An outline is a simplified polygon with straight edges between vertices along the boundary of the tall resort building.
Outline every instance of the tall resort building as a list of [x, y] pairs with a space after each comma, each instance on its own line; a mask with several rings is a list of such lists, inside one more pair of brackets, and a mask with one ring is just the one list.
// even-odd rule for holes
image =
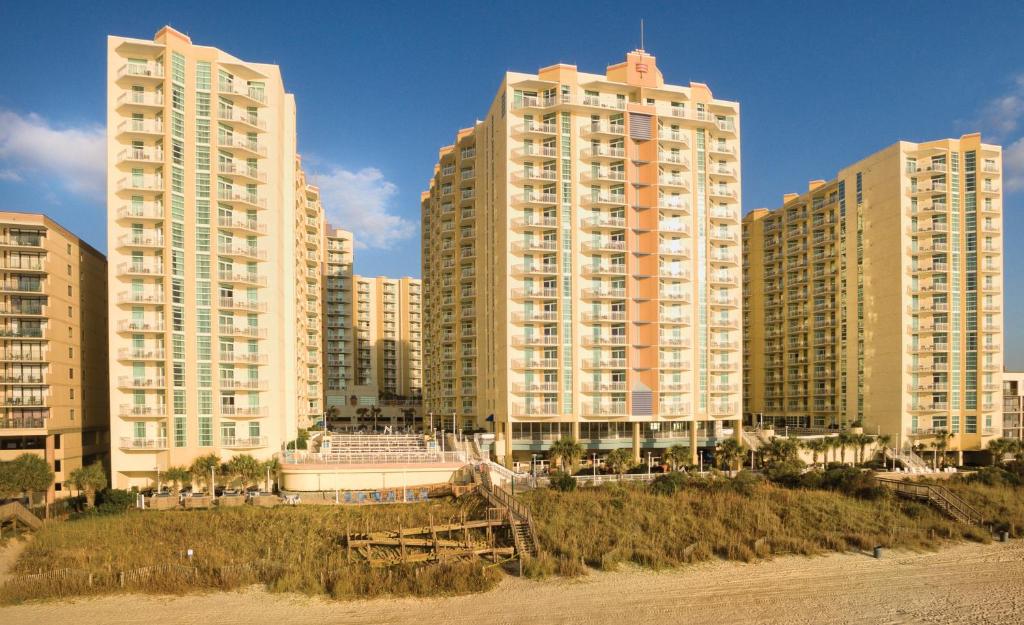
[[900, 142], [841, 170], [832, 182], [812, 181], [806, 193], [786, 195], [778, 210], [757, 209], [744, 217], [745, 415], [748, 422], [784, 424], [794, 427], [840, 427], [862, 422], [866, 432], [889, 434], [900, 450], [934, 442], [937, 436], [950, 435], [949, 450], [981, 450], [998, 431], [1002, 418], [1002, 238], [1001, 149], [972, 134], [960, 138], [919, 143]]
[[354, 239], [350, 231], [328, 226], [325, 232], [325, 249], [322, 284], [324, 291], [323, 333], [324, 347], [324, 405], [328, 416], [334, 416], [340, 408], [348, 404], [355, 377], [354, 364], [353, 291], [353, 258]]
[[243, 61], [213, 47], [194, 45], [188, 37], [166, 26], [152, 40], [108, 37], [108, 208], [110, 340], [110, 392], [113, 484], [118, 487], [151, 485], [159, 470], [191, 463], [197, 456], [216, 453], [224, 460], [240, 452], [268, 459], [303, 427], [322, 415], [321, 267], [324, 224], [317, 189], [306, 184], [296, 153], [295, 98], [285, 91], [278, 66]]
[[557, 64], [533, 74], [508, 72], [483, 120], [457, 134], [455, 144], [441, 148], [429, 189], [422, 196], [424, 306], [425, 410], [448, 428], [493, 428], [499, 461], [528, 460], [562, 436], [574, 437], [594, 453], [616, 447], [631, 448], [637, 458], [675, 444], [712, 445], [741, 420], [740, 311], [740, 164], [738, 103], [715, 99], [706, 84], [667, 85], [652, 55], [636, 49], [602, 75], [579, 72], [575, 66]]
[[0, 407], [0, 461], [9, 461], [26, 452], [43, 457], [55, 472], [55, 480], [47, 494], [47, 502], [73, 492], [64, 484], [72, 471], [84, 465], [105, 460], [109, 449], [107, 377], [107, 272], [105, 256], [50, 219], [40, 214], [0, 212], [0, 386], [3, 392]]
[[[332, 322], [333, 316], [328, 314], [329, 331], [340, 330], [336, 336], [352, 337], [342, 343], [354, 345], [350, 360], [352, 376], [347, 386], [348, 394], [339, 393], [328, 395], [329, 415], [343, 420], [340, 426], [395, 425], [415, 425], [413, 418], [422, 416], [422, 372], [421, 281], [415, 278], [364, 277], [356, 275], [351, 278], [354, 289], [353, 299], [345, 301], [349, 312], [341, 311], [336, 322]], [[341, 386], [341, 379], [329, 377], [328, 386]], [[340, 368], [328, 372], [333, 376], [341, 372]]]

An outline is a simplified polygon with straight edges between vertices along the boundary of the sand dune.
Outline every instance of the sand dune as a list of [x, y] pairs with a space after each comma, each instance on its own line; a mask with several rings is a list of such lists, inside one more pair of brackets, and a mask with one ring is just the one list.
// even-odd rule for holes
[[356, 624], [423, 625], [517, 625], [548, 624], [627, 625], [635, 623], [765, 624], [932, 623], [976, 625], [1024, 623], [1024, 540], [1005, 544], [956, 545], [937, 553], [887, 553], [880, 562], [864, 555], [848, 554], [811, 558], [787, 557], [755, 564], [714, 562], [669, 572], [631, 571], [592, 574], [579, 580], [532, 581], [510, 578], [490, 593], [463, 597], [334, 602], [291, 595], [274, 595], [255, 587], [238, 592], [174, 597], [131, 595], [0, 608], [0, 624], [72, 622], [77, 625], [143, 623], [158, 625], [177, 623], [272, 623], [276, 625]]

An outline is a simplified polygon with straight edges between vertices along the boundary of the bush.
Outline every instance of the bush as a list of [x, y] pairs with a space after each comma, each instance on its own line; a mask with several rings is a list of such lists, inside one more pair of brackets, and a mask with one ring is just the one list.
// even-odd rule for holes
[[769, 480], [786, 485], [797, 483], [805, 466], [803, 462], [798, 459], [789, 459], [773, 462], [764, 466], [764, 474]]
[[729, 481], [729, 486], [736, 492], [746, 496], [750, 496], [754, 494], [758, 488], [764, 481], [763, 476], [744, 470], [739, 472], [736, 476]]
[[660, 475], [652, 481], [650, 488], [651, 492], [658, 495], [672, 496], [687, 485], [687, 478], [683, 473], [673, 472]]
[[130, 510], [136, 506], [136, 500], [137, 494], [132, 491], [117, 489], [105, 488], [97, 493], [97, 502], [96, 509], [99, 514], [121, 514]]
[[555, 490], [562, 492], [569, 492], [575, 490], [577, 486], [577, 480], [568, 473], [563, 471], [556, 471], [550, 474], [550, 487]]
[[862, 499], [875, 499], [888, 496], [889, 490], [879, 485], [870, 471], [863, 471], [851, 466], [842, 465], [829, 468], [820, 478], [820, 487], [825, 489], [838, 491], [850, 496]]

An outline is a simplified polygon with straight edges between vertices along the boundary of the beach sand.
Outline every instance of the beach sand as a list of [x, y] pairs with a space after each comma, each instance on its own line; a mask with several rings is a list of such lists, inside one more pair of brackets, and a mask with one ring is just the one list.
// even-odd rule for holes
[[163, 625], [172, 623], [310, 625], [334, 623], [408, 625], [519, 625], [546, 624], [628, 625], [636, 623], [771, 624], [932, 623], [976, 625], [1024, 623], [1024, 540], [1007, 543], [953, 545], [936, 553], [886, 552], [880, 561], [863, 554], [839, 554], [817, 557], [784, 557], [752, 564], [716, 561], [671, 571], [655, 572], [633, 568], [611, 573], [594, 572], [580, 579], [533, 581], [508, 577], [495, 589], [484, 594], [434, 599], [386, 599], [340, 602], [294, 595], [271, 594], [256, 586], [235, 592], [169, 597], [142, 595], [122, 595], [0, 608], [2, 624], [71, 623], [77, 625], [141, 623]]

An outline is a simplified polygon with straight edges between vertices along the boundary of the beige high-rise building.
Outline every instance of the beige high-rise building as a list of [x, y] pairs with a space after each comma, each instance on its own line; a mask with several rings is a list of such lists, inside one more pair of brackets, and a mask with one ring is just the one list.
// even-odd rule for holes
[[1024, 372], [1018, 372], [1003, 371], [1003, 399], [1002, 436], [1024, 441]]
[[73, 493], [65, 484], [71, 472], [83, 465], [106, 459], [108, 450], [107, 279], [106, 260], [102, 254], [53, 221], [40, 214], [0, 212], [0, 384], [3, 394], [0, 409], [0, 461], [9, 461], [26, 452], [44, 457], [55, 472], [55, 482], [47, 494], [47, 501]]
[[297, 160], [294, 97], [285, 91], [278, 66], [241, 60], [213, 47], [194, 45], [188, 37], [166, 26], [152, 40], [108, 37], [108, 237], [110, 252], [110, 390], [113, 482], [116, 487], [152, 485], [159, 469], [189, 464], [198, 456], [216, 452], [224, 460], [241, 452], [268, 459], [305, 424], [321, 415], [319, 278], [324, 227], [316, 189], [306, 184]]
[[998, 431], [1001, 418], [1002, 326], [1002, 236], [1001, 149], [973, 134], [954, 139], [918, 143], [900, 142], [841, 170], [833, 181], [811, 181], [807, 193], [785, 195], [781, 209], [753, 211], [744, 218], [745, 419], [814, 428], [852, 425], [860, 420], [868, 433], [890, 434], [899, 449], [930, 443], [943, 432], [951, 434], [949, 450], [981, 450]]
[[653, 56], [637, 49], [602, 74], [585, 73], [570, 65], [552, 65], [534, 74], [508, 72], [482, 122], [457, 134], [455, 144], [441, 148], [429, 189], [422, 197], [426, 410], [461, 428], [493, 427], [500, 461], [528, 460], [561, 436], [572, 436], [593, 451], [630, 446], [637, 458], [675, 444], [712, 445], [740, 420], [740, 156], [738, 103], [714, 98], [706, 84], [666, 84]]
[[348, 405], [355, 377], [354, 362], [353, 288], [353, 254], [354, 240], [351, 232], [339, 228], [327, 227], [326, 234], [323, 286], [324, 290], [324, 369], [325, 409], [331, 417], [342, 407]]

